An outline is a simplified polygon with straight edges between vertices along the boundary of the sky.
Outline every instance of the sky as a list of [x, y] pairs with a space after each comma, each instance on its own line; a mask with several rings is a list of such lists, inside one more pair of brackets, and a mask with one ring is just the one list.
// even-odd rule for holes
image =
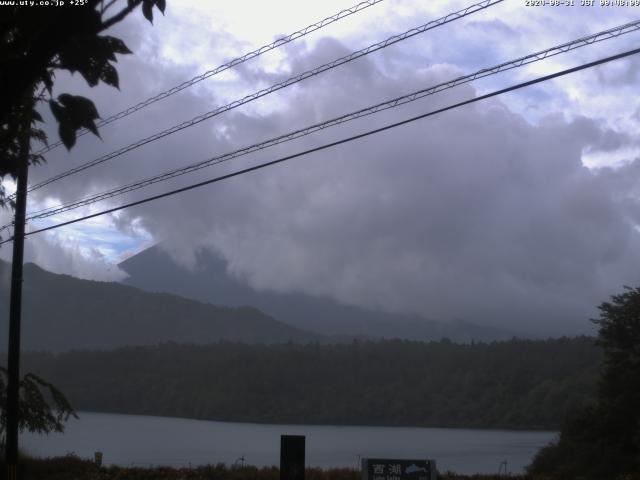
[[[117, 263], [158, 242], [185, 268], [195, 268], [195, 251], [207, 249], [228, 260], [229, 272], [257, 289], [322, 295], [350, 304], [444, 321], [459, 319], [539, 335], [592, 333], [596, 306], [627, 285], [640, 285], [640, 104], [637, 93], [640, 76], [640, 57], [635, 56], [466, 106], [370, 137], [182, 194], [27, 238], [26, 258], [52, 271], [103, 281], [125, 278]], [[606, 29], [640, 19], [640, 7], [574, 6], [527, 6], [524, 0], [507, 0], [485, 10], [421, 34], [267, 96], [36, 191], [29, 197], [29, 211], [66, 202], [201, 160]], [[252, 50], [355, 4], [345, 1], [204, 2], [199, 0], [172, 0], [151, 26], [138, 11], [108, 33], [123, 38], [134, 54], [119, 57], [120, 91], [104, 85], [91, 89], [77, 76], [58, 74], [54, 93], [81, 94], [93, 99], [103, 118]], [[385, 0], [357, 14], [207, 80], [101, 129], [101, 138], [84, 135], [70, 153], [60, 148], [47, 154], [47, 163], [30, 169], [31, 184], [283, 80], [473, 4], [460, 1]], [[404, 106], [339, 126], [110, 200], [28, 225], [35, 229], [295, 153], [534, 78], [638, 47], [640, 33], [631, 33], [439, 93]], [[56, 127], [46, 107], [42, 109], [50, 139], [57, 139]], [[0, 258], [10, 258], [10, 248], [0, 247]], [[7, 210], [0, 215], [3, 225], [10, 219]]]

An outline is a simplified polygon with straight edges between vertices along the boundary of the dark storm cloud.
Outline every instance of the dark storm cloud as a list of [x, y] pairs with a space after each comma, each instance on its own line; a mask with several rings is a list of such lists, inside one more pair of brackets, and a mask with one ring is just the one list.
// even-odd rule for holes
[[[458, 318], [539, 333], [570, 333], [589, 330], [588, 316], [594, 316], [594, 306], [626, 284], [639, 284], [638, 185], [640, 159], [619, 169], [588, 170], [581, 162], [582, 152], [589, 148], [608, 150], [629, 141], [586, 117], [568, 121], [556, 114], [533, 126], [495, 99], [281, 165], [122, 213], [117, 220], [123, 229], [135, 218], [185, 264], [192, 262], [196, 248], [210, 248], [227, 258], [232, 272], [257, 288], [327, 295], [345, 302], [393, 311], [416, 313], [439, 320]], [[441, 65], [417, 69], [399, 65], [390, 73], [369, 59], [363, 59], [287, 90], [260, 111], [242, 109], [148, 146], [82, 176], [51, 187], [48, 194], [66, 200], [214, 155], [453, 77], [460, 73]], [[54, 160], [68, 165], [176, 123], [222, 102], [213, 89], [187, 93], [104, 129], [105, 144], [84, 142], [69, 159]], [[320, 144], [473, 96], [473, 87], [465, 86], [402, 108], [298, 141], [148, 191], [159, 191]], [[186, 75], [184, 70], [150, 62], [123, 70], [123, 95], [108, 95], [117, 105], [134, 103], [132, 93], [149, 81], [168, 87]], [[289, 48], [287, 62], [291, 71], [300, 71], [344, 54], [348, 50], [336, 40], [322, 40], [313, 48]], [[240, 83], [269, 83], [273, 76], [248, 67], [239, 71]], [[35, 176], [45, 178], [57, 167], [53, 160]], [[95, 91], [93, 96], [106, 107], [107, 92]]]

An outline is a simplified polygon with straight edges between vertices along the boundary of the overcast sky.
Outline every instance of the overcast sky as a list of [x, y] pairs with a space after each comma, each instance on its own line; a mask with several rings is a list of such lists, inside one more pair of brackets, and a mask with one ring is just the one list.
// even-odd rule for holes
[[[230, 272], [256, 288], [326, 295], [342, 302], [443, 320], [457, 319], [552, 335], [594, 331], [587, 319], [597, 314], [595, 306], [626, 285], [640, 285], [640, 104], [637, 93], [640, 76], [640, 58], [633, 57], [462, 108], [364, 139], [184, 194], [31, 237], [27, 241], [27, 258], [50, 270], [93, 279], [122, 279], [116, 263], [158, 241], [183, 265], [194, 268], [194, 251], [207, 247], [228, 260]], [[29, 196], [29, 211], [64, 202], [201, 160], [412, 91], [640, 18], [640, 7], [526, 7], [524, 0], [507, 0], [489, 9], [417, 36], [229, 112], [42, 189]], [[166, 13], [150, 26], [138, 11], [110, 33], [123, 38], [135, 54], [120, 57], [121, 92], [106, 86], [89, 89], [80, 78], [58, 75], [56, 91], [91, 96], [103, 118], [255, 48], [354, 4], [347, 0], [315, 1], [233, 1], [169, 0]], [[189, 89], [101, 130], [102, 141], [90, 135], [81, 138], [70, 154], [60, 148], [48, 154], [48, 164], [30, 169], [33, 183], [309, 69], [471, 4], [459, 1], [386, 0], [351, 17]], [[479, 81], [391, 110], [105, 202], [30, 225], [34, 229], [299, 151], [552, 72], [639, 46], [640, 33], [633, 33]], [[3, 245], [0, 255], [7, 259], [11, 250]]]

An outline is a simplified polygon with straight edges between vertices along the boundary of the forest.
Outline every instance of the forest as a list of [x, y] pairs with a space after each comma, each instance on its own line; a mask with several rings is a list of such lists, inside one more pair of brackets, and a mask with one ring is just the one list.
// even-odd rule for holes
[[456, 344], [446, 340], [428, 343], [394, 340], [376, 342], [358, 341], [343, 345], [300, 344], [254, 345], [224, 342], [204, 346], [166, 343], [156, 346], [129, 347], [101, 351], [79, 350], [63, 353], [26, 353], [23, 359], [23, 371], [37, 374], [56, 385], [68, 397], [75, 410], [182, 417], [227, 421], [283, 423], [379, 425], [513, 429], [559, 429], [568, 414], [592, 402], [603, 356], [593, 337], [578, 337], [543, 340], [513, 340], [504, 342]]

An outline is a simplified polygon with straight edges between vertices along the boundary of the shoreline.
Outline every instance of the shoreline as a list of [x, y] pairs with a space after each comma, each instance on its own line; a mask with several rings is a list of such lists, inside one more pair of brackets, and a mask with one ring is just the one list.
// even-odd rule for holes
[[[335, 428], [367, 428], [378, 429], [382, 428], [389, 429], [415, 429], [444, 430], [467, 430], [488, 431], [498, 433], [529, 433], [558, 434], [559, 430], [524, 428], [480, 427], [468, 426], [436, 426], [400, 424], [391, 425], [387, 424], [355, 423], [348, 424], [303, 422], [251, 421], [220, 420], [205, 418], [199, 418], [183, 416], [167, 415], [158, 415], [131, 413], [88, 411], [83, 410], [75, 412], [80, 418], [82, 414], [99, 415], [112, 415], [138, 417], [153, 419], [175, 420], [184, 421], [205, 422], [229, 425], [255, 426], [264, 427], [268, 426], [279, 427], [294, 427], [298, 428], [303, 426]], [[75, 421], [70, 419], [69, 422]]]

